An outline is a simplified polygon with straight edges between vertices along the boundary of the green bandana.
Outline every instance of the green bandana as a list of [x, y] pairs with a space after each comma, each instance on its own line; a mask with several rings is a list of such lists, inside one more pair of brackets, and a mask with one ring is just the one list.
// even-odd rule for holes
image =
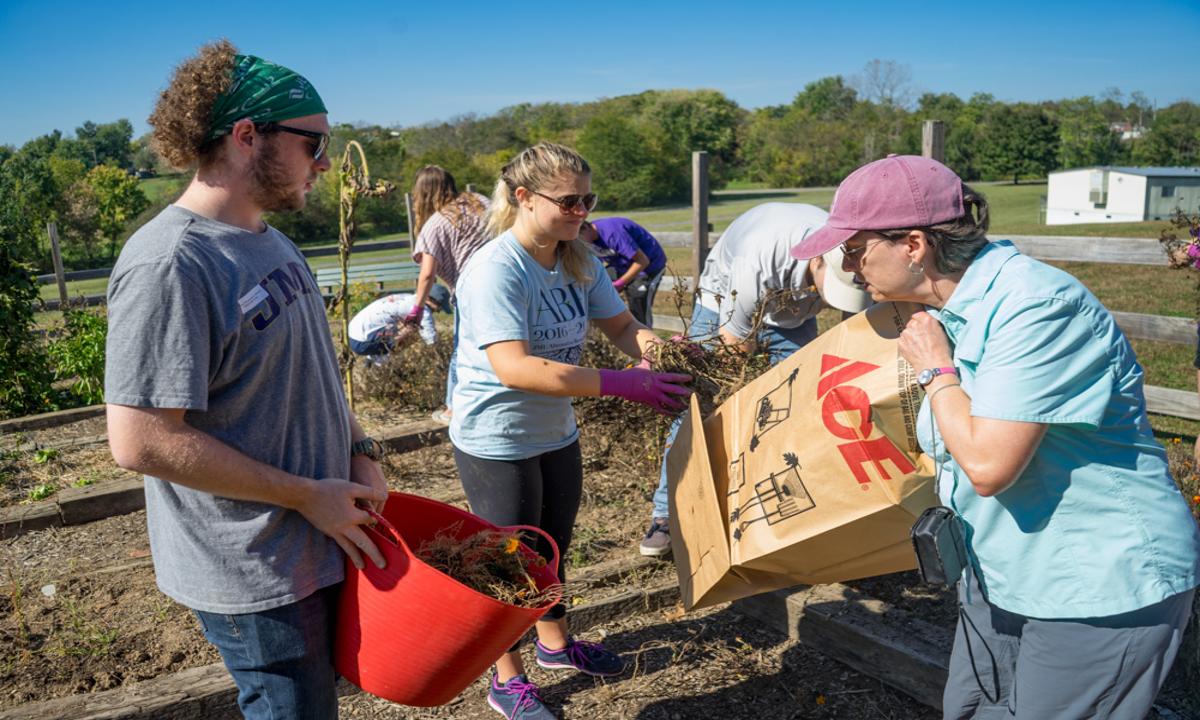
[[231, 87], [216, 99], [212, 112], [208, 141], [229, 134], [235, 122], [247, 118], [257, 123], [277, 121], [327, 112], [325, 105], [316, 91], [306, 79], [289, 69], [250, 55], [236, 55]]

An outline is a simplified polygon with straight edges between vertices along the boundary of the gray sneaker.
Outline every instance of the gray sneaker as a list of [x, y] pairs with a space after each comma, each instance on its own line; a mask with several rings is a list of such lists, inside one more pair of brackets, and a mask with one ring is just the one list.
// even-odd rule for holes
[[655, 517], [639, 546], [641, 555], [651, 557], [659, 557], [667, 555], [671, 552], [671, 542], [668, 519], [664, 517]]
[[489, 706], [508, 720], [558, 720], [556, 716], [544, 705], [539, 696], [538, 687], [528, 681], [525, 675], [517, 675], [504, 684], [499, 684], [496, 677], [493, 673], [487, 700]]

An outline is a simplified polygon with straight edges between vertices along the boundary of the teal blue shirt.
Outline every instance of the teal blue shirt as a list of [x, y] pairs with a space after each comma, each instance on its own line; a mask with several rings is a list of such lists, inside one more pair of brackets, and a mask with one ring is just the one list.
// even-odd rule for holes
[[449, 434], [456, 447], [471, 455], [487, 459], [506, 460], [526, 459], [568, 446], [579, 437], [571, 398], [533, 393], [506, 387], [497, 377], [485, 351], [488, 345], [501, 341], [525, 340], [533, 356], [573, 365], [580, 363], [591, 317], [607, 319], [627, 310], [598, 258], [591, 257], [590, 282], [577, 282], [564, 271], [560, 260], [553, 271], [543, 267], [527, 253], [510, 230], [484, 246], [472, 256], [456, 284], [457, 380], [452, 394], [453, 411]]
[[1110, 616], [1139, 609], [1196, 586], [1200, 575], [1200, 533], [1183, 497], [1170, 476], [1165, 452], [1153, 437], [1145, 409], [1142, 371], [1130, 346], [1110, 314], [1086, 288], [1069, 274], [1020, 254], [1009, 241], [997, 241], [981, 250], [942, 310], [928, 309], [947, 331], [965, 391], [971, 398], [971, 416], [1047, 424], [1048, 429], [1025, 471], [1008, 489], [992, 497], [979, 496], [932, 426], [928, 400], [923, 402], [918, 421], [918, 440], [940, 465], [939, 496], [965, 520], [971, 556], [992, 605], [1027, 616], [1048, 619]]

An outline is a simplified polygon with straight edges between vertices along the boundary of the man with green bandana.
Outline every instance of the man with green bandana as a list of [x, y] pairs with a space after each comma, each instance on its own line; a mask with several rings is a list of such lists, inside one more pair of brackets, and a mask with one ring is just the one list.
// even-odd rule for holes
[[338, 715], [332, 651], [337, 594], [346, 561], [384, 563], [362, 526], [371, 519], [362, 507], [387, 500], [378, 443], [366, 437], [346, 405], [321, 296], [301, 253], [284, 235], [263, 221], [263, 213], [300, 209], [317, 176], [331, 167], [325, 152], [330, 128], [320, 96], [305, 79], [285, 68], [236, 52], [224, 41], [203, 48], [197, 57], [181, 65], [150, 118], [159, 154], [177, 164], [196, 164], [196, 174], [180, 198], [129, 238], [109, 281], [106, 398], [110, 448], [119, 466], [144, 473], [148, 528], [158, 585], [164, 593], [195, 611], [206, 636], [219, 650], [238, 687], [240, 708], [247, 718], [332, 718]]

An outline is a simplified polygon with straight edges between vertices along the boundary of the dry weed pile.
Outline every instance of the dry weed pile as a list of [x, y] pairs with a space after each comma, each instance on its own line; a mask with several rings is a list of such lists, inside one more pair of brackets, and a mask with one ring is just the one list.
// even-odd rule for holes
[[445, 397], [449, 360], [453, 350], [452, 332], [440, 332], [436, 344], [427, 345], [418, 339], [396, 348], [381, 363], [362, 368], [362, 386], [366, 395], [395, 407], [408, 407], [423, 411], [430, 411], [442, 407]]
[[563, 585], [557, 583], [540, 589], [529, 572], [546, 566], [546, 560], [533, 551], [523, 547], [517, 533], [499, 530], [486, 530], [460, 538], [461, 523], [456, 523], [440, 532], [417, 549], [417, 556], [427, 564], [472, 589], [508, 604], [524, 608], [538, 608], [558, 600], [564, 591]]
[[[697, 396], [703, 416], [708, 416], [723, 402], [770, 367], [768, 354], [754, 349], [747, 351], [714, 338], [698, 335], [687, 325], [694, 296], [686, 282], [677, 282], [670, 298], [687, 329], [684, 334], [658, 345], [646, 354], [654, 371], [686, 374], [692, 377], [689, 386]], [[580, 427], [597, 442], [585, 455], [585, 465], [592, 468], [615, 466], [637, 473], [657, 470], [663, 455], [667, 432], [673, 418], [659, 414], [645, 406], [613, 398], [582, 398], [576, 402]], [[598, 332], [591, 332], [580, 364], [600, 368], [624, 368], [632, 362]], [[752, 338], [762, 328], [764, 314], [776, 304], [789, 301], [785, 291], [766, 293], [752, 317]]]

